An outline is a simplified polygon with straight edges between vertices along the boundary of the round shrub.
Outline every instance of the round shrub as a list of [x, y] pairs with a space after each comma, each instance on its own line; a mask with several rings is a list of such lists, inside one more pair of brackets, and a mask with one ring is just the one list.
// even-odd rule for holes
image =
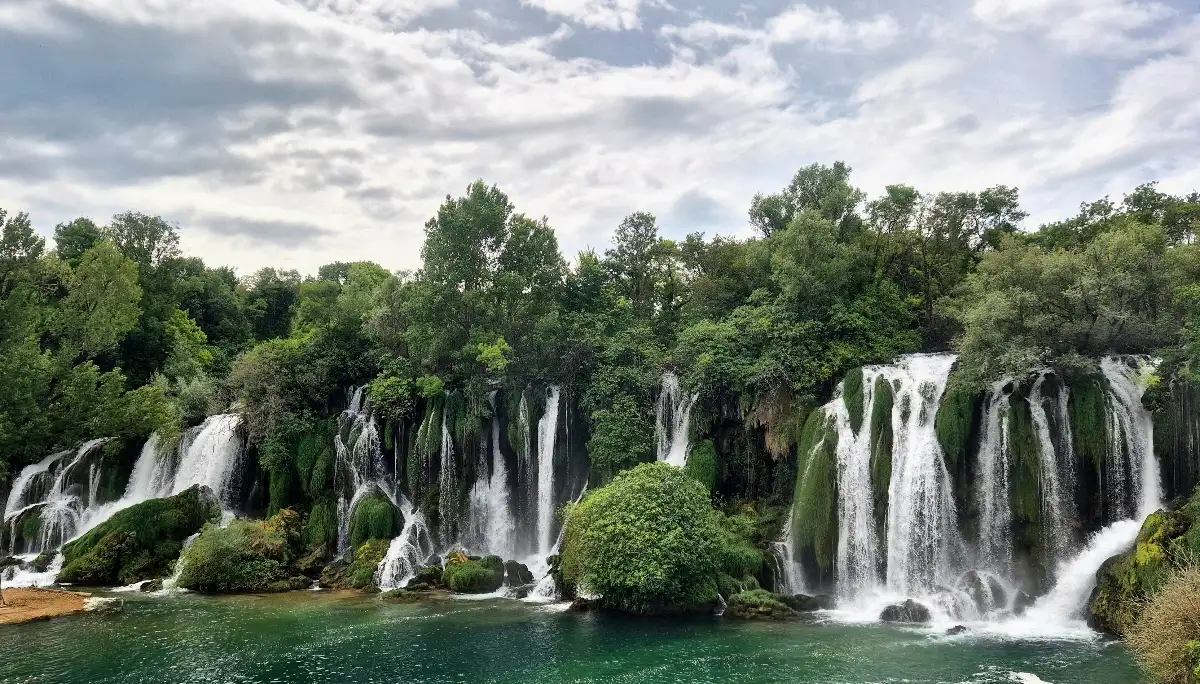
[[689, 475], [706, 487], [709, 492], [715, 490], [717, 479], [717, 455], [712, 440], [705, 440], [697, 445], [688, 456], [684, 470]]
[[704, 486], [675, 467], [658, 462], [642, 464], [617, 476], [608, 486], [597, 490], [567, 511], [562, 560], [563, 580], [601, 595], [603, 604], [608, 608], [639, 614], [685, 610], [713, 604], [717, 596], [716, 578], [719, 570], [719, 540], [722, 534]]
[[350, 533], [350, 542], [353, 547], [358, 547], [367, 541], [375, 539], [392, 539], [399, 531], [396, 513], [390, 501], [381, 495], [377, 495], [362, 499], [355, 508], [351, 518]]
[[504, 577], [503, 561], [495, 556], [488, 556], [480, 560], [471, 560], [449, 563], [445, 569], [442, 578], [445, 585], [453, 592], [474, 594], [481, 593], [489, 593], [497, 590], [503, 585]]

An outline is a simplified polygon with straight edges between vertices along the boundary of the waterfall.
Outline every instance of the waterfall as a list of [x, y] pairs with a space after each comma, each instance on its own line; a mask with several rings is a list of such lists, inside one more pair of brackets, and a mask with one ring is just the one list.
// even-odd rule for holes
[[976, 486], [978, 507], [980, 511], [978, 553], [981, 566], [1006, 575], [1011, 569], [1013, 548], [1012, 521], [1009, 487], [1009, 475], [1011, 464], [1009, 425], [1011, 379], [1005, 378], [993, 384], [983, 421], [984, 430], [979, 452]]
[[[21, 536], [25, 552], [34, 554], [57, 548], [76, 535], [88, 508], [99, 504], [98, 494], [101, 475], [101, 448], [109, 439], [95, 439], [86, 442], [75, 450], [55, 453], [40, 462], [24, 467], [16, 479], [5, 506], [4, 522], [8, 530], [10, 554], [17, 554], [16, 539]], [[24, 539], [26, 523], [33, 516], [37, 516], [36, 539]]]
[[792, 528], [792, 518], [794, 511], [789, 509], [780, 540], [771, 543], [769, 550], [776, 565], [776, 592], [787, 595], [807, 593], [806, 586], [800, 564], [795, 561], [795, 549]]
[[[1040, 487], [1043, 527], [1047, 541], [1047, 548], [1053, 560], [1060, 560], [1069, 545], [1070, 537], [1068, 517], [1070, 498], [1073, 488], [1064, 488], [1064, 480], [1074, 479], [1066, 476], [1066, 472], [1073, 472], [1073, 454], [1068, 452], [1060, 465], [1052, 435], [1042, 390], [1048, 372], [1041, 372], [1032, 386], [1028, 399], [1038, 444], [1040, 463]], [[1056, 399], [1056, 417], [1066, 434], [1063, 441], [1070, 450], [1069, 418], [1067, 414], [1067, 391], [1064, 383]]]
[[117, 512], [150, 499], [166, 497], [170, 495], [174, 486], [171, 456], [161, 454], [161, 440], [158, 433], [154, 433], [145, 443], [135, 464], [123, 495], [116, 501], [88, 507], [77, 531], [77, 536], [84, 534], [110, 518]]
[[[862, 382], [864, 414], [859, 430], [854, 431], [844, 394], [844, 383], [838, 386], [838, 396], [823, 409], [833, 416], [838, 434], [836, 454], [838, 486], [841, 493], [837, 502], [839, 527], [835, 570], [838, 595], [848, 598], [876, 587], [879, 580], [879, 545], [874, 508], [874, 495], [871, 479], [871, 429], [875, 381], [883, 371], [878, 367], [865, 367]], [[790, 518], [787, 524], [785, 539], [791, 534]]]
[[217, 497], [224, 509], [231, 510], [238, 506], [240, 467], [245, 445], [241, 432], [241, 417], [235, 414], [222, 414], [207, 418], [194, 437], [181, 443], [181, 455], [170, 493], [177, 494], [195, 485], [208, 486]]
[[699, 394], [684, 395], [678, 376], [670, 370], [663, 372], [656, 410], [656, 427], [657, 459], [682, 468], [685, 464], [690, 450], [690, 428], [691, 412]]
[[448, 545], [453, 541], [455, 528], [457, 508], [457, 487], [455, 455], [452, 438], [447, 425], [446, 410], [442, 412], [439, 482], [439, 523], [440, 540], [443, 545]]
[[1143, 406], [1141, 399], [1147, 385], [1147, 377], [1154, 369], [1145, 358], [1133, 359], [1109, 356], [1102, 359], [1101, 369], [1111, 388], [1109, 402], [1110, 472], [1119, 471], [1127, 481], [1120, 491], [1127, 494], [1135, 507], [1130, 513], [1140, 520], [1161, 508], [1162, 488], [1158, 462], [1153, 451], [1153, 422], [1151, 413]]
[[347, 553], [350, 543], [350, 530], [353, 513], [359, 502], [374, 493], [384, 494], [396, 507], [395, 488], [386, 470], [379, 432], [379, 427], [363, 387], [353, 389], [348, 407], [338, 417], [338, 432], [334, 437], [335, 457], [334, 487], [339, 497], [337, 508], [338, 536], [338, 556]]
[[434, 545], [429, 533], [424, 517], [407, 498], [401, 497], [400, 502], [401, 513], [404, 519], [404, 525], [399, 535], [392, 540], [385, 556], [377, 568], [375, 578], [377, 585], [384, 591], [405, 587], [421, 568], [424, 563], [434, 554]]
[[515, 542], [515, 522], [512, 515], [507, 468], [500, 447], [500, 424], [493, 391], [489, 399], [493, 410], [491, 425], [490, 442], [486, 439], [481, 440], [480, 455], [476, 480], [471, 493], [469, 540], [474, 548], [507, 558], [512, 558], [516, 555]]
[[554, 484], [554, 456], [557, 432], [560, 400], [560, 387], [553, 386], [548, 389], [547, 401], [544, 413], [538, 424], [537, 443], [538, 452], [537, 471], [537, 518], [536, 535], [538, 556], [546, 556], [550, 554], [554, 543], [554, 532], [553, 528], [555, 509]]
[[894, 366], [885, 367], [880, 370], [896, 389], [892, 417], [894, 435], [892, 473], [889, 489], [889, 509], [887, 519], [887, 584], [890, 589], [910, 595], [927, 593], [938, 585], [949, 585], [954, 574], [951, 564], [953, 555], [961, 545], [949, 475], [934, 427], [936, 413], [955, 359], [952, 354], [905, 356]]
[[[517, 428], [519, 444], [517, 450], [517, 492], [524, 495], [517, 508], [518, 514], [522, 521], [534, 521], [537, 508], [536, 469], [533, 459], [530, 414], [526, 391], [522, 392], [519, 403]], [[522, 524], [520, 538], [522, 551], [531, 554], [537, 552], [536, 529], [531, 529]]]

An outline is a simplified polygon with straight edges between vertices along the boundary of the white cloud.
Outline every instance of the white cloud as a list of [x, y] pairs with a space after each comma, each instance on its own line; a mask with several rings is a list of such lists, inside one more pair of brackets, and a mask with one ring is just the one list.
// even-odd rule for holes
[[859, 48], [872, 49], [888, 45], [900, 35], [899, 27], [894, 19], [887, 15], [881, 15], [865, 21], [848, 20], [833, 8], [814, 9], [806, 5], [795, 5], [767, 22], [766, 31], [771, 41], [777, 43], [804, 43], [831, 50]]
[[629, 30], [639, 28], [639, 10], [643, 0], [520, 0], [523, 4], [541, 9], [550, 14], [563, 17], [575, 22], [594, 28], [610, 30]]
[[[687, 222], [729, 222], [722, 232], [745, 231], [744, 215], [753, 193], [776, 191], [801, 165], [845, 159], [855, 168], [854, 180], [871, 194], [899, 181], [930, 191], [1017, 185], [1035, 218], [1060, 216], [1084, 201], [1155, 178], [1176, 193], [1197, 182], [1192, 150], [1200, 149], [1200, 63], [1193, 40], [1200, 22], [1144, 27], [1161, 52], [1115, 71], [1094, 106], [1070, 112], [1032, 98], [1008, 108], [1006, 85], [980, 75], [1007, 65], [994, 61], [993, 45], [975, 49], [949, 28], [916, 41], [897, 41], [900, 22], [887, 16], [855, 20], [828, 10], [793, 9], [749, 27], [701, 18], [686, 26], [602, 34], [610, 40], [665, 40], [672, 50], [659, 60], [618, 67], [597, 58], [563, 59], [560, 48], [590, 32], [563, 27], [503, 43], [471, 30], [415, 30], [339, 12], [331, 0], [317, 10], [288, 0], [66, 0], [111, 34], [109, 45], [133, 48], [154, 37], [171, 47], [150, 59], [117, 50], [96, 61], [62, 16], [45, 10], [37, 21], [68, 32], [29, 39], [60, 57], [83, 55], [59, 101], [45, 99], [65, 74], [30, 72], [31, 85], [0, 72], [0, 88], [20, 106], [0, 111], [0, 206], [30, 212], [41, 229], [82, 214], [99, 219], [131, 207], [181, 221], [186, 248], [214, 264], [233, 264], [243, 272], [268, 264], [310, 271], [326, 261], [368, 259], [399, 269], [418, 265], [423, 223], [444, 199], [480, 176], [506, 190], [520, 211], [550, 219], [568, 256], [587, 244], [602, 249], [622, 214], [650, 210], [677, 236], [695, 227]], [[774, 53], [779, 41], [812, 47], [811, 68], [801, 73]], [[891, 41], [888, 63], [824, 53], [852, 49], [869, 51]], [[1044, 88], [1069, 87], [1072, 70], [1046, 70]], [[17, 13], [0, 14], [0, 60]], [[1043, 28], [1006, 23], [993, 40]]]
[[1045, 34], [1047, 38], [1069, 52], [1084, 53], [1138, 52], [1146, 47], [1145, 42], [1137, 36], [1138, 32], [1173, 15], [1174, 11], [1166, 5], [1152, 0], [976, 0], [973, 6], [974, 15], [983, 23], [1004, 30], [1032, 30]]

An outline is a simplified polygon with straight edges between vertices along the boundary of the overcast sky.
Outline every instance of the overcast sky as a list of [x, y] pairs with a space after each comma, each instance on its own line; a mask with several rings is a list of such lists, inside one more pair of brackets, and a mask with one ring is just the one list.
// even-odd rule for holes
[[853, 181], [874, 196], [890, 183], [910, 183], [922, 191], [973, 190], [1000, 183], [1018, 186], [1032, 223], [1073, 213], [1080, 203], [1155, 179], [1173, 193], [1200, 189], [1200, 10], [1195, 0], [853, 0], [838, 2], [643, 0], [0, 0], [0, 208], [28, 213], [47, 236], [55, 224], [83, 214], [99, 221], [128, 208], [162, 215], [179, 224], [185, 249], [214, 265], [233, 265], [243, 274], [266, 264], [313, 272], [322, 262], [368, 259], [392, 269], [417, 267], [424, 223], [447, 194], [459, 195], [477, 177], [499, 185], [525, 214], [548, 217], [568, 258], [584, 247], [606, 248], [619, 218], [637, 209], [654, 212], [664, 235], [747, 233], [746, 212], [753, 193], [780, 190], [800, 166], [843, 159], [854, 167]]

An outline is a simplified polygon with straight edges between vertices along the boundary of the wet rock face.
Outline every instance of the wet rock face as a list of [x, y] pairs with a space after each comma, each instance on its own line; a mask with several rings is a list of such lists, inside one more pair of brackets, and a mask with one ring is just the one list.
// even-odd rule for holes
[[890, 605], [883, 610], [880, 616], [881, 621], [891, 623], [924, 624], [932, 621], [932, 615], [927, 607], [909, 598], [905, 603]]
[[946, 631], [946, 635], [951, 636], [959, 635], [965, 633], [969, 631], [967, 627], [962, 625], [958, 625], [951, 628]]
[[523, 585], [531, 584], [535, 581], [533, 574], [525, 564], [512, 560], [508, 560], [504, 565], [507, 585], [513, 587], [519, 587]]

